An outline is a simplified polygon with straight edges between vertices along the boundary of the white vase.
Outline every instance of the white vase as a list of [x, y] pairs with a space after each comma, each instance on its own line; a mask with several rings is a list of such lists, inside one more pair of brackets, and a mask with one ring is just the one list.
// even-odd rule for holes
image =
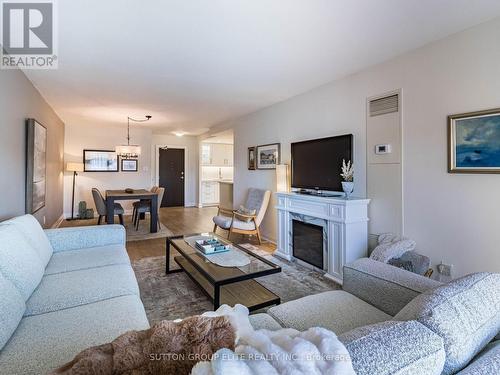
[[343, 181], [342, 183], [342, 187], [345, 194], [346, 199], [349, 199], [349, 197], [352, 193], [354, 189], [354, 182], [349, 182]]

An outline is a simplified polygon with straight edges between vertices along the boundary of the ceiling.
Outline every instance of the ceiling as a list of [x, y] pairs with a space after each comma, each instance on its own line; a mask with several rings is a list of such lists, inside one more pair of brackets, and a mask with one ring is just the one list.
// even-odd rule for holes
[[202, 0], [105, 0], [58, 0], [58, 18], [59, 70], [27, 71], [27, 75], [64, 121], [69, 124], [121, 123], [125, 125], [127, 116], [153, 115], [153, 120], [142, 125], [164, 132], [178, 131], [190, 134], [201, 134], [213, 125], [260, 109], [451, 34], [500, 15], [500, 0]]

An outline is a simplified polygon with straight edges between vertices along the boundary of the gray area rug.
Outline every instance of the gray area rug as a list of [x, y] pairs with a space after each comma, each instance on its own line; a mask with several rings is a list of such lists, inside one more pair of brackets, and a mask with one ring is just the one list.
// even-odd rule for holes
[[[184, 273], [165, 274], [165, 257], [148, 257], [133, 262], [132, 265], [139, 284], [141, 295], [149, 321], [153, 323], [162, 320], [171, 320], [199, 314], [214, 308], [211, 301], [197, 284], [196, 284]], [[340, 285], [326, 278], [321, 274], [302, 266], [267, 254], [266, 257], [275, 263], [281, 266], [283, 272], [256, 279], [262, 284], [280, 297], [282, 303], [309, 295], [331, 290], [340, 289]], [[174, 268], [178, 265], [172, 259], [170, 267]], [[172, 257], [178, 255], [174, 250], [171, 255]]]

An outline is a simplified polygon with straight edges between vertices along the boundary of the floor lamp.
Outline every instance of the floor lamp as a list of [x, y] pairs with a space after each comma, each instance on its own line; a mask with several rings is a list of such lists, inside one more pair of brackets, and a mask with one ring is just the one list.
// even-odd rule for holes
[[72, 195], [71, 216], [71, 218], [66, 219], [69, 220], [75, 220], [74, 215], [74, 210], [75, 190], [75, 181], [77, 174], [77, 172], [82, 172], [84, 171], [84, 167], [83, 163], [67, 163], [66, 167], [66, 171], [73, 172], [73, 176]]

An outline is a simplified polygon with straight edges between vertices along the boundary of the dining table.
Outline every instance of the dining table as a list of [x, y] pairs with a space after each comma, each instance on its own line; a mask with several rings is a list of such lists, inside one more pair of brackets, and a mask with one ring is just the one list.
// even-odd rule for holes
[[106, 220], [107, 224], [114, 224], [114, 207], [115, 201], [128, 200], [145, 200], [149, 201], [150, 207], [150, 233], [156, 233], [158, 229], [158, 196], [157, 194], [145, 189], [134, 189], [129, 192], [126, 190], [106, 190], [105, 194], [106, 196], [106, 203], [107, 211]]

